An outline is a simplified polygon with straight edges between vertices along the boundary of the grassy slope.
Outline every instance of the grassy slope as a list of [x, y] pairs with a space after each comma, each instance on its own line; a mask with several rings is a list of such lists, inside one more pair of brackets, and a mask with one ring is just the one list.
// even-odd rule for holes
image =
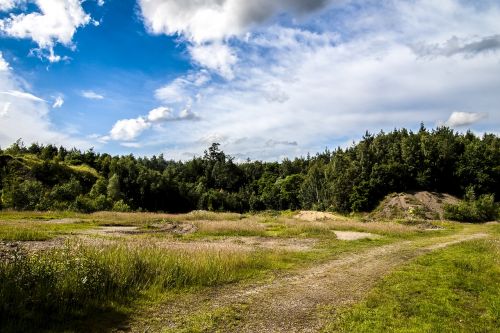
[[497, 332], [500, 325], [500, 243], [497, 237], [496, 240], [477, 240], [455, 245], [424, 256], [384, 278], [375, 289], [370, 292], [365, 301], [342, 313], [326, 327], [325, 332]]

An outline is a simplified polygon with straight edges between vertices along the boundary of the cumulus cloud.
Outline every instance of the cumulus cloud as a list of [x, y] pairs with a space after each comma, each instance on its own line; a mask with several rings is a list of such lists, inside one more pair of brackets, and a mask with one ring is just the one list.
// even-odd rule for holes
[[[73, 135], [68, 134], [56, 129], [53, 124], [50, 117], [49, 106], [44, 100], [30, 93], [24, 92], [27, 88], [24, 83], [23, 79], [14, 73], [7, 64], [0, 72], [0, 114], [0, 146], [4, 147], [10, 145], [21, 137], [26, 143], [35, 142], [47, 144], [49, 143], [68, 147], [75, 146], [84, 149], [89, 148], [92, 144]], [[0, 63], [6, 62], [0, 54]]]
[[117, 121], [111, 130], [110, 135], [111, 139], [115, 140], [124, 141], [130, 141], [136, 139], [145, 130], [152, 125], [145, 119], [141, 117], [134, 119], [126, 119]]
[[57, 96], [54, 101], [53, 106], [52, 104], [52, 108], [61, 108], [64, 103], [64, 99], [60, 96]]
[[445, 124], [451, 127], [457, 127], [468, 126], [473, 124], [487, 117], [488, 115], [489, 114], [485, 113], [461, 112], [453, 112], [448, 119]]
[[171, 119], [173, 115], [173, 114], [172, 110], [166, 107], [160, 107], [154, 109], [150, 111], [147, 117], [148, 121], [152, 122], [152, 123], [165, 121]]
[[89, 90], [86, 90], [81, 92], [81, 96], [87, 99], [96, 100], [101, 100], [105, 98], [104, 96], [93, 91]]
[[118, 141], [132, 141], [136, 139], [146, 130], [156, 125], [160, 125], [166, 122], [188, 120], [197, 120], [198, 118], [196, 114], [187, 109], [182, 111], [177, 115], [174, 114], [173, 110], [167, 107], [159, 107], [150, 111], [147, 116], [141, 116], [137, 118], [120, 120], [114, 125], [110, 132], [109, 138]]
[[[39, 9], [39, 12], [12, 14], [5, 18], [0, 20], [0, 30], [6, 35], [15, 38], [28, 38], [33, 40], [39, 47], [40, 54], [47, 58], [51, 62], [58, 62], [64, 58], [54, 54], [54, 46], [58, 43], [68, 46], [72, 46], [72, 39], [77, 29], [86, 25], [92, 20], [84, 11], [79, 0], [36, 0], [35, 3]], [[20, 1], [3, 1], [3, 8], [11, 9]]]
[[181, 36], [192, 44], [189, 51], [195, 63], [213, 71], [230, 80], [234, 78], [232, 67], [237, 63], [238, 58], [234, 50], [229, 47], [226, 41], [233, 37], [242, 37], [251, 27], [269, 20], [276, 15], [285, 12], [289, 12], [302, 15], [324, 7], [332, 1], [328, 0], [257, 0], [251, 1], [225, 0], [139, 0], [140, 9], [145, 23], [151, 32], [157, 34], [177, 35]]
[[301, 26], [289, 25], [285, 22], [277, 22], [263, 29], [254, 31], [246, 38], [230, 45], [239, 58], [237, 66], [233, 66], [233, 81], [213, 80], [209, 85], [182, 91], [193, 99], [192, 109], [202, 117], [200, 122], [175, 124], [155, 133], [155, 140], [175, 144], [177, 149], [168, 151], [169, 156], [186, 159], [185, 152], [201, 152], [212, 142], [221, 142], [225, 151], [235, 156], [274, 160], [282, 156], [295, 156], [320, 151], [327, 147], [346, 146], [367, 130], [374, 132], [400, 127], [417, 128], [420, 123], [435, 124], [450, 117], [450, 110], [480, 110], [489, 115], [489, 121], [480, 131], [494, 130], [500, 126], [499, 104], [500, 70], [499, 53], [482, 51], [480, 56], [446, 57], [442, 56], [422, 57], [416, 54], [413, 46], [419, 44], [438, 45], [458, 35], [461, 47], [489, 39], [500, 31], [500, 8], [497, 2], [490, 1], [481, 6], [459, 0], [395, 2], [370, 2], [354, 0], [337, 5], [312, 17]]
[[226, 38], [243, 34], [253, 25], [261, 23], [282, 12], [292, 12], [300, 14], [305, 14], [323, 7], [331, 1], [327, 0], [276, 0], [272, 1], [266, 0], [243, 1], [237, 0], [138, 0], [144, 20], [151, 31], [156, 34], [181, 35], [193, 42], [200, 43], [222, 40]]

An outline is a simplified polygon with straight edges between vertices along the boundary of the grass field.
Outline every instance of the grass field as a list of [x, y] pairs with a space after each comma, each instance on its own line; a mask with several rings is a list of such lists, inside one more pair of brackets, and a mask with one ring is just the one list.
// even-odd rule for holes
[[[443, 222], [408, 223], [404, 221], [367, 223], [357, 219], [333, 216], [307, 221], [296, 218], [294, 212], [251, 214], [214, 213], [199, 211], [182, 215], [139, 213], [109, 213], [79, 214], [64, 212], [39, 213], [3, 211], [0, 215], [0, 306], [0, 331], [104, 331], [202, 332], [223, 331], [258, 331], [261, 324], [272, 328], [265, 314], [276, 307], [276, 316], [290, 317], [284, 325], [275, 319], [278, 328], [291, 325], [287, 331], [299, 331], [309, 322], [293, 309], [286, 310], [301, 298], [305, 300], [301, 310], [314, 313], [316, 331], [422, 330], [447, 328], [461, 318], [485, 313], [476, 323], [464, 323], [462, 328], [488, 330], [498, 323], [498, 298], [493, 289], [498, 287], [498, 224], [472, 225]], [[344, 291], [357, 287], [344, 301], [339, 301], [343, 296], [333, 289], [323, 289], [332, 281], [340, 280], [346, 275]], [[450, 299], [460, 283], [465, 288], [457, 305]], [[446, 246], [477, 235], [482, 239]], [[345, 233], [351, 240], [338, 240], [341, 230]], [[432, 285], [427, 294], [417, 288]], [[274, 300], [267, 307], [259, 306], [268, 299]], [[433, 250], [436, 244], [443, 244], [447, 248]], [[402, 268], [385, 277], [386, 273], [398, 267]], [[411, 303], [420, 296], [422, 302]]]

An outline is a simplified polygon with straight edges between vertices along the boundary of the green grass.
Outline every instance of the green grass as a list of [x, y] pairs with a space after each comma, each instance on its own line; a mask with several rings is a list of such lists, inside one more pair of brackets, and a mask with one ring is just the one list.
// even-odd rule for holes
[[324, 332], [497, 332], [500, 325], [500, 244], [498, 240], [477, 240], [456, 245], [424, 256], [418, 259], [386, 277], [367, 297], [365, 301], [340, 313], [325, 327]]
[[34, 255], [27, 255], [18, 251], [10, 254], [9, 259], [0, 259], [0, 331], [26, 331], [46, 328], [63, 327], [69, 323], [83, 319], [89, 315], [129, 304], [132, 300], [146, 294], [150, 296], [170, 290], [197, 287], [212, 286], [246, 279], [259, 274], [261, 270], [273, 268], [273, 254], [269, 251], [223, 251], [213, 248], [195, 248], [187, 250], [164, 250], [143, 244], [139, 246], [119, 245], [102, 249], [72, 243], [61, 249], [47, 251]]
[[34, 221], [22, 221], [18, 222], [10, 221], [0, 221], [0, 240], [7, 241], [42, 241], [52, 239], [58, 236], [71, 234], [73, 232], [89, 229], [96, 226], [94, 224], [87, 222], [65, 223], [36, 222]]
[[36, 211], [24, 211], [4, 210], [0, 210], [0, 221], [19, 220], [49, 220], [67, 218], [84, 218], [90, 216], [86, 214], [82, 214], [68, 211], [46, 211], [42, 212]]

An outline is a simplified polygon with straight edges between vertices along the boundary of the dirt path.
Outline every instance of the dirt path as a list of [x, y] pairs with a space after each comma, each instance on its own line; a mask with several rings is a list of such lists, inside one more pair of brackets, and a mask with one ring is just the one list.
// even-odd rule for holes
[[273, 282], [238, 290], [233, 287], [222, 288], [207, 294], [190, 296], [193, 299], [185, 299], [181, 302], [174, 301], [145, 316], [141, 314], [142, 319], [132, 324], [124, 330], [135, 332], [156, 332], [168, 327], [172, 329], [186, 329], [189, 324], [184, 318], [202, 311], [215, 311], [219, 308], [236, 309], [238, 313], [238, 320], [221, 324], [216, 331], [225, 332], [316, 332], [324, 325], [320, 310], [327, 306], [336, 308], [359, 302], [378, 280], [396, 267], [413, 258], [431, 251], [464, 241], [487, 237], [487, 234], [479, 233], [472, 234], [462, 233], [450, 236], [435, 237], [413, 241], [404, 241], [371, 249], [358, 253], [345, 255], [340, 258], [285, 277], [278, 278]]

